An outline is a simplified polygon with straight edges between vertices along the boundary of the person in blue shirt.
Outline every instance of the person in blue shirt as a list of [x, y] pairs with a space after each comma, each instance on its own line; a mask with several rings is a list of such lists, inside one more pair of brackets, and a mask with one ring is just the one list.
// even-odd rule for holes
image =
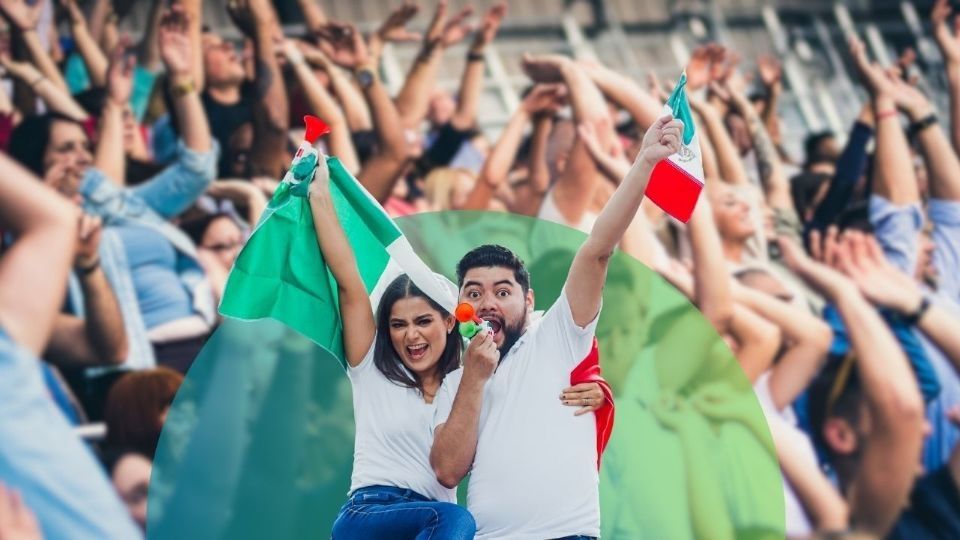
[[[876, 117], [876, 146], [871, 195], [868, 202], [869, 218], [875, 236], [886, 258], [892, 265], [924, 286], [928, 301], [960, 314], [960, 283], [956, 278], [960, 255], [960, 160], [942, 129], [937, 125], [933, 105], [923, 94], [903, 80], [888, 76], [877, 64], [869, 64], [862, 49], [854, 56], [873, 99]], [[960, 438], [960, 430], [947, 419], [946, 412], [960, 403], [960, 375], [948, 354], [921, 331], [918, 337], [939, 381], [940, 394], [927, 405], [927, 419], [933, 429], [924, 449], [923, 464], [927, 470], [934, 470], [946, 464]], [[910, 131], [924, 158], [929, 178], [929, 197], [924, 215], [918, 179], [911, 157], [910, 144], [900, 122], [900, 113], [906, 114], [911, 123]], [[933, 224], [927, 233], [925, 227], [926, 219]]]
[[[139, 539], [143, 535], [130, 518], [91, 452], [72, 431], [67, 420], [47, 393], [38, 356], [47, 345], [66, 290], [67, 278], [73, 260], [79, 212], [68, 201], [33, 179], [29, 173], [4, 156], [0, 156], [0, 226], [17, 234], [17, 242], [0, 257], [0, 396], [0, 482], [20, 494], [26, 506], [34, 511], [45, 538], [88, 538]], [[38, 261], [44, 271], [38, 272]]]
[[[130, 347], [123, 370], [147, 369], [159, 364], [185, 372], [202, 345], [216, 318], [212, 290], [197, 259], [196, 247], [185, 234], [169, 222], [193, 204], [215, 177], [218, 148], [211, 136], [201, 100], [194, 87], [193, 58], [184, 22], [186, 14], [177, 6], [163, 17], [159, 38], [161, 54], [166, 66], [172, 99], [172, 111], [177, 118], [181, 139], [176, 160], [153, 178], [132, 188], [125, 185], [122, 114], [131, 86], [131, 65], [115, 55], [108, 74], [109, 96], [103, 112], [99, 139], [94, 149], [81, 126], [65, 117], [49, 114], [25, 120], [16, 130], [10, 153], [65, 196], [82, 201], [85, 212], [102, 218], [105, 228], [100, 247], [101, 264], [120, 303]], [[87, 406], [92, 418], [97, 418], [105, 395], [117, 374], [100, 370], [89, 373]], [[80, 286], [71, 286], [70, 301], [75, 310], [83, 304]]]

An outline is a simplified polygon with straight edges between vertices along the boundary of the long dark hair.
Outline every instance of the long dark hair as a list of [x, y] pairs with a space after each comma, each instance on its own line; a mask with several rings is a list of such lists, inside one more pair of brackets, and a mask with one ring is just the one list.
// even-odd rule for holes
[[74, 123], [82, 128], [83, 124], [71, 118], [56, 112], [49, 112], [42, 115], [33, 116], [25, 119], [13, 130], [7, 151], [13, 158], [43, 179], [44, 174], [43, 159], [50, 137], [54, 121]]
[[[378, 370], [390, 381], [400, 386], [417, 389], [423, 394], [423, 385], [418, 375], [405, 368], [391, 340], [389, 323], [393, 305], [399, 300], [412, 297], [421, 297], [445, 319], [451, 314], [426, 295], [405, 274], [396, 278], [386, 289], [380, 301], [376, 315], [377, 334], [374, 349], [374, 363]], [[446, 344], [437, 365], [441, 383], [445, 375], [459, 367], [461, 348], [461, 341], [458, 335], [447, 336]]]

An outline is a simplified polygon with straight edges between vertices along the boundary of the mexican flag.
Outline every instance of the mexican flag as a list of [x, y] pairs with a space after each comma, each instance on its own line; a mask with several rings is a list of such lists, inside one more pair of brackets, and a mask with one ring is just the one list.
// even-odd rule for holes
[[268, 206], [231, 270], [220, 305], [221, 315], [242, 320], [274, 319], [292, 328], [328, 350], [343, 362], [342, 325], [340, 317], [336, 282], [320, 251], [306, 193], [319, 159], [325, 159], [330, 171], [330, 190], [339, 220], [351, 244], [362, 277], [375, 308], [385, 287], [402, 273], [406, 273], [417, 287], [452, 314], [456, 301], [452, 292], [415, 253], [410, 244], [382, 207], [344, 167], [337, 158], [321, 156], [313, 147], [313, 142], [327, 130], [317, 119], [306, 120], [308, 125], [307, 139], [300, 147], [290, 170], [278, 187]]
[[644, 194], [671, 216], [685, 223], [689, 220], [704, 185], [704, 176], [700, 148], [690, 107], [685, 93], [686, 77], [684, 72], [664, 106], [663, 114], [672, 114], [674, 118], [680, 119], [684, 125], [682, 145], [680, 151], [659, 162], [654, 168]]

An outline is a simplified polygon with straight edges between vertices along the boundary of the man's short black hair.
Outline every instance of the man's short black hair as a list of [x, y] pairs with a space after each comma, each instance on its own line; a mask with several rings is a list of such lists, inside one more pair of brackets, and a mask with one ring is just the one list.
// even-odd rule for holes
[[522, 260], [510, 250], [500, 245], [489, 244], [478, 247], [464, 255], [458, 263], [456, 267], [458, 283], [458, 287], [462, 287], [466, 273], [473, 268], [504, 267], [513, 270], [514, 278], [521, 287], [525, 295], [529, 291], [530, 285], [530, 276]]
[[816, 196], [824, 184], [830, 181], [830, 177], [824, 173], [802, 172], [791, 179], [790, 184], [791, 192], [797, 214], [802, 220], [806, 215], [808, 210], [815, 210]]
[[821, 145], [824, 142], [835, 138], [835, 135], [829, 131], [819, 131], [811, 134], [807, 136], [804, 142], [805, 160], [806, 165], [823, 162], [833, 162], [833, 159], [827, 156], [822, 152]]
[[836, 219], [836, 224], [840, 232], [851, 229], [863, 232], [868, 234], [873, 233], [873, 226], [870, 220], [869, 205], [867, 201], [858, 201], [847, 206]]
[[822, 370], [812, 382], [808, 390], [807, 405], [809, 422], [815, 444], [832, 456], [834, 452], [825, 441], [823, 430], [828, 418], [840, 418], [847, 421], [854, 428], [858, 425], [860, 418], [860, 407], [863, 394], [855, 365], [856, 359], [838, 355], [832, 355]]

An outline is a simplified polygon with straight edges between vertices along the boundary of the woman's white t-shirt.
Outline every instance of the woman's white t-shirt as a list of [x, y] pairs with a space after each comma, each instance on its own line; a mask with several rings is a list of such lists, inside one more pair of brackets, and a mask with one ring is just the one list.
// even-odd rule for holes
[[556, 203], [555, 198], [555, 191], [551, 189], [545, 196], [537, 217], [541, 219], [550, 221], [576, 229], [589, 235], [598, 217], [595, 212], [585, 211], [578, 223], [572, 223], [562, 213]]
[[360, 488], [372, 486], [392, 486], [411, 490], [437, 501], [456, 502], [456, 490], [443, 487], [437, 480], [428, 460], [433, 440], [431, 428], [436, 404], [427, 404], [418, 390], [403, 387], [387, 379], [377, 368], [373, 360], [374, 350], [373, 345], [356, 368], [348, 367], [348, 374], [353, 390], [353, 401], [356, 429], [354, 458], [350, 494]]

